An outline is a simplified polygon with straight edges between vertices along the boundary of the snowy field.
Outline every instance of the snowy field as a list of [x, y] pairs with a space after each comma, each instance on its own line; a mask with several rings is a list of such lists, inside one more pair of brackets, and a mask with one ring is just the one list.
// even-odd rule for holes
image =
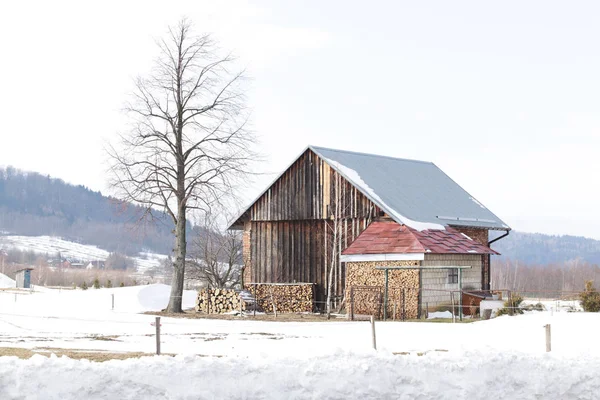
[[[50, 236], [8, 236], [0, 236], [0, 248], [13, 249], [17, 249], [23, 251], [32, 251], [39, 254], [46, 254], [50, 257], [55, 257], [60, 252], [63, 258], [88, 261], [95, 260], [104, 260], [109, 256], [109, 252], [96, 246], [77, 243]], [[136, 264], [137, 272], [143, 272], [150, 268], [158, 266], [161, 260], [167, 256], [159, 254], [146, 252], [141, 253], [139, 257], [132, 257]]]
[[[100, 363], [64, 358], [35, 356], [27, 361], [8, 356], [0, 358], [0, 399], [246, 399], [318, 398], [323, 399], [374, 398], [429, 399], [491, 398], [530, 399], [594, 399], [600, 391], [600, 343], [597, 339], [600, 314], [558, 312], [532, 312], [522, 316], [504, 317], [467, 324], [380, 322], [376, 324], [378, 351], [371, 349], [371, 329], [368, 322], [301, 322], [253, 321], [251, 316], [230, 321], [224, 320], [162, 318], [162, 352], [178, 356], [158, 356]], [[51, 350], [57, 348], [81, 351], [139, 352], [151, 353], [155, 350], [154, 317], [139, 312], [165, 308], [170, 288], [164, 284], [133, 287], [79, 291], [46, 290], [29, 294], [17, 294], [14, 290], [0, 291], [0, 346]], [[545, 353], [544, 326], [549, 322], [552, 327], [552, 353]], [[195, 292], [185, 292], [184, 304], [190, 308], [194, 302]], [[116, 305], [112, 311], [112, 294]]]
[[0, 289], [7, 288], [14, 288], [16, 287], [16, 283], [15, 280], [12, 279], [5, 275], [1, 273], [0, 274]]

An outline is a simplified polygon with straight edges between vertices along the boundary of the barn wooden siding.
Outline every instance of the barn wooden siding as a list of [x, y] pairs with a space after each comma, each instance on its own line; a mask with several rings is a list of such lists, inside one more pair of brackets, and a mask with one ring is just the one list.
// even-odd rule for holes
[[[454, 228], [468, 236], [474, 240], [484, 245], [485, 246], [489, 246], [489, 229], [483, 228], [473, 228], [457, 226], [453, 226]], [[491, 277], [490, 270], [491, 258], [490, 254], [482, 254], [481, 257], [482, 261], [481, 278], [481, 289], [486, 290], [490, 290], [490, 281]]]
[[[341, 299], [344, 293], [344, 267], [339, 261], [339, 254], [368, 226], [372, 219], [380, 214], [380, 209], [312, 151], [308, 150], [255, 202], [246, 215], [250, 223], [245, 225], [250, 231], [250, 256], [247, 265], [250, 269], [249, 280], [253, 282], [311, 282], [317, 284], [315, 295], [317, 302], [324, 302], [326, 295], [328, 266], [331, 265], [333, 251], [335, 263], [333, 286], [333, 294]], [[332, 243], [336, 224], [339, 232], [336, 243]]]

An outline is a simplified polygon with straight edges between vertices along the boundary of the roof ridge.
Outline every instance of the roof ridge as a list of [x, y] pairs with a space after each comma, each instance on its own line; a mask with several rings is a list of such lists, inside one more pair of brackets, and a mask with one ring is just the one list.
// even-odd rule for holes
[[308, 148], [316, 152], [319, 150], [325, 150], [338, 152], [356, 155], [373, 157], [384, 158], [395, 160], [412, 162], [435, 165], [433, 162], [429, 161], [411, 159], [384, 155], [369, 153], [338, 149], [309, 145]]

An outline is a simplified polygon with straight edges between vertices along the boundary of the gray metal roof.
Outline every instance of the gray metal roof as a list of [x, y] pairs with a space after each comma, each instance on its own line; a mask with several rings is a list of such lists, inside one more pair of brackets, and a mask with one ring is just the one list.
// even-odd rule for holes
[[[446, 225], [459, 226], [478, 227], [491, 229], [510, 230], [510, 227], [456, 183], [434, 164], [430, 162], [419, 161], [312, 146], [307, 147], [312, 150], [397, 222], [419, 230], [430, 229], [442, 229]], [[236, 226], [245, 213], [270, 186], [233, 220], [229, 228]]]
[[308, 147], [316, 153], [396, 221], [420, 230], [425, 229], [435, 229], [437, 225], [480, 227], [505, 230], [511, 228], [467, 192], [433, 163], [331, 149], [313, 146]]

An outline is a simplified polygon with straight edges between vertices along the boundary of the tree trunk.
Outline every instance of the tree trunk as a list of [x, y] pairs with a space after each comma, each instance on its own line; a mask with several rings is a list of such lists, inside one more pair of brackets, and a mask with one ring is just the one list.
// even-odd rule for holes
[[173, 274], [173, 278], [171, 284], [171, 293], [169, 303], [167, 308], [167, 312], [175, 313], [179, 313], [183, 312], [182, 305], [182, 301], [184, 280], [186, 253], [186, 248], [187, 244], [186, 239], [186, 222], [185, 209], [180, 206], [179, 215], [177, 221], [175, 235], [175, 258]]
[[335, 265], [336, 254], [336, 250], [335, 246], [337, 238], [337, 221], [334, 220], [334, 225], [335, 223], [336, 228], [334, 228], [333, 241], [333, 245], [331, 257], [331, 263], [329, 271], [327, 287], [327, 292], [326, 307], [327, 317], [330, 318], [331, 308], [331, 297], [333, 286], [333, 273]]
[[326, 303], [327, 317], [329, 318], [330, 316], [332, 305], [333, 275], [338, 259], [341, 246], [338, 248], [339, 224], [341, 196], [340, 194], [339, 175], [337, 175], [335, 183], [335, 205], [333, 219], [333, 238], [331, 258], [331, 264], [328, 279], [328, 286]]

